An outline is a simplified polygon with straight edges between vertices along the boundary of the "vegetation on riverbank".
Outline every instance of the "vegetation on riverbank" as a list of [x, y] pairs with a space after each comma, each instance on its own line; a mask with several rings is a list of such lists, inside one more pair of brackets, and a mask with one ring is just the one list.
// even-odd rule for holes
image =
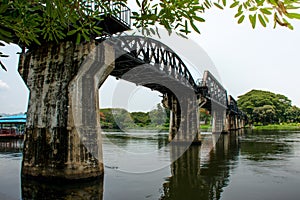
[[300, 131], [300, 123], [283, 123], [281, 124], [276, 124], [260, 125], [255, 125], [251, 127], [255, 130], [295, 130], [299, 129]]
[[[127, 110], [119, 108], [110, 108], [100, 109], [100, 123], [103, 130], [109, 131], [116, 130], [114, 131], [129, 130], [152, 130], [169, 131], [170, 111], [167, 109], [163, 108], [161, 104], [157, 104], [156, 108], [148, 112], [128, 112]], [[211, 130], [211, 125], [209, 125], [210, 121], [210, 117], [209, 112], [203, 109], [200, 109], [200, 118], [203, 124], [200, 125], [201, 131], [207, 131]]]
[[250, 124], [256, 124], [267, 125], [272, 124], [293, 123], [300, 123], [300, 108], [293, 106], [291, 100], [287, 97], [281, 94], [276, 94], [268, 91], [256, 90], [251, 90], [245, 94], [238, 97], [238, 106], [241, 110], [247, 114]]
[[[238, 102], [239, 109], [246, 113], [248, 117], [248, 126], [256, 130], [271, 130], [278, 129], [285, 130], [300, 129], [300, 108], [293, 106], [291, 101], [285, 95], [277, 94], [267, 91], [253, 90], [239, 97]], [[100, 110], [101, 127], [106, 130], [128, 130], [133, 129], [138, 130], [154, 130], [169, 131], [170, 110], [166, 109], [159, 103], [156, 108], [148, 112], [128, 112], [127, 110], [118, 108], [108, 108]], [[201, 131], [211, 131], [211, 124], [210, 126], [211, 117], [209, 111], [202, 108], [199, 111], [201, 122], [200, 127]]]
[[211, 131], [212, 127], [211, 125], [207, 124], [201, 124], [200, 126], [200, 130], [206, 132], [207, 131]]
[[127, 130], [131, 129], [152, 130], [169, 130], [169, 118], [170, 114], [168, 110], [163, 108], [159, 103], [156, 108], [148, 112], [128, 112], [127, 110], [119, 108], [110, 108], [100, 109], [100, 121], [102, 129], [109, 130], [122, 130], [126, 129]]

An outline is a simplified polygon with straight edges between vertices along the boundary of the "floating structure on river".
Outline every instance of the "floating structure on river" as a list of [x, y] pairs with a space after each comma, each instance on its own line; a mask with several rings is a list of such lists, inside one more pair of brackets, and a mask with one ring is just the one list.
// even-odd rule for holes
[[20, 115], [16, 115], [0, 117], [0, 138], [22, 138], [24, 135], [26, 120], [26, 114], [22, 114]]

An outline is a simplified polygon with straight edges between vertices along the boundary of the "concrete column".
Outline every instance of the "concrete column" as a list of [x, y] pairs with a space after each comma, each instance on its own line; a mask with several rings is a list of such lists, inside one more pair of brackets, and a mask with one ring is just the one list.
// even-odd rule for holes
[[179, 127], [179, 123], [178, 118], [180, 118], [180, 111], [178, 107], [178, 101], [174, 95], [168, 94], [169, 103], [170, 113], [170, 120], [169, 137], [169, 141], [170, 141], [177, 135]]
[[212, 131], [213, 133], [216, 132], [216, 113], [217, 112], [213, 111], [211, 113], [211, 121]]
[[226, 109], [223, 110], [222, 121], [222, 131], [223, 133], [227, 133], [228, 131], [228, 124], [226, 112]]
[[225, 116], [225, 121], [224, 124], [225, 122], [223, 132], [229, 132], [230, 128], [230, 114], [229, 114]]
[[240, 129], [241, 128], [240, 123], [240, 117], [238, 115], [237, 120], [237, 129]]
[[169, 141], [178, 142], [191, 142], [199, 143], [201, 142], [201, 138], [199, 128], [199, 117], [198, 110], [197, 101], [198, 100], [187, 97], [180, 97], [180, 103], [179, 100], [174, 96], [176, 95], [169, 95], [168, 99], [171, 99], [170, 104], [171, 111], [170, 114], [170, 124], [169, 137]]
[[[76, 45], [71, 42], [62, 42], [59, 44], [46, 44], [21, 55], [19, 65], [19, 72], [30, 91], [23, 155], [22, 168], [22, 176], [35, 178], [71, 180], [96, 178], [103, 175], [103, 171], [101, 137], [99, 130], [98, 99], [98, 88], [107, 77], [113, 67], [108, 60], [114, 55], [113, 49], [108, 46], [97, 46], [96, 41], [92, 41], [81, 45]], [[92, 58], [87, 57], [93, 51]], [[88, 77], [92, 74], [97, 76]], [[78, 112], [82, 115], [77, 116]]]

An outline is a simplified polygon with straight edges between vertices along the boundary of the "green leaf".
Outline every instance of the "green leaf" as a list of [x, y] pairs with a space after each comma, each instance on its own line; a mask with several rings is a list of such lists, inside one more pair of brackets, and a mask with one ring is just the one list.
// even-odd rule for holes
[[10, 32], [6, 31], [1, 28], [0, 31], [0, 35], [2, 35], [8, 38], [12, 37], [12, 34]]
[[245, 17], [243, 14], [239, 19], [238, 22], [238, 24], [242, 23]]
[[194, 21], [190, 21], [190, 24], [195, 31], [200, 34], [200, 31], [199, 30], [193, 22]]
[[150, 30], [153, 35], [155, 35], [155, 33], [154, 29], [150, 27]]
[[294, 30], [294, 27], [290, 24], [287, 25], [287, 26], [290, 30]]
[[300, 13], [287, 13], [286, 16], [291, 19], [300, 19]]
[[84, 38], [86, 41], [90, 41], [90, 39], [86, 34], [84, 31], [82, 34]]
[[81, 38], [81, 34], [79, 33], [77, 33], [76, 44], [80, 44]]
[[260, 10], [263, 14], [270, 15], [273, 13], [266, 8], [261, 8]]
[[259, 8], [255, 7], [253, 7], [248, 10], [250, 11], [255, 11]]
[[230, 5], [230, 8], [232, 8], [236, 7], [239, 3], [239, 1], [236, 1]]
[[220, 9], [223, 9], [223, 7], [217, 3], [214, 3], [214, 5]]
[[69, 36], [74, 34], [78, 31], [76, 30], [72, 30], [68, 32], [67, 35]]
[[242, 5], [240, 5], [238, 9], [238, 12], [241, 12], [242, 10]]
[[200, 22], [205, 22], [205, 19], [202, 18], [197, 16], [195, 16], [192, 18]]
[[242, 10], [241, 12], [240, 10], [234, 17], [236, 18], [243, 14]]
[[139, 1], [140, 0], [136, 0], [137, 5], [140, 7], [141, 7], [141, 5]]
[[287, 27], [291, 30], [293, 30], [294, 29], [292, 25], [285, 19], [283, 17], [283, 21], [287, 24]]
[[222, 0], [223, 5], [225, 8], [226, 4], [226, 0]]
[[0, 13], [4, 13], [7, 9], [8, 8], [8, 4], [2, 4], [0, 7]]
[[36, 44], [41, 45], [40, 41], [35, 37], [33, 37], [33, 40]]
[[288, 5], [287, 4], [286, 9], [299, 9], [300, 7], [297, 7], [292, 5]]
[[258, 14], [258, 16], [259, 20], [263, 27], [266, 27], [266, 23], [263, 18], [261, 14]]
[[267, 16], [265, 15], [263, 15], [264, 19], [266, 22], [267, 23], [269, 23], [269, 20]]
[[254, 15], [249, 15], [249, 19], [251, 23], [253, 30], [255, 28], [256, 24], [256, 14]]

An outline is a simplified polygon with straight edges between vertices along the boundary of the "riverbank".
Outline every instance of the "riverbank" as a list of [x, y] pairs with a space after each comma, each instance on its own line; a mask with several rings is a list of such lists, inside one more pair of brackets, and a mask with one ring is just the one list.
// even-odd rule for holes
[[201, 132], [206, 132], [211, 131], [212, 127], [211, 125], [207, 124], [203, 124], [199, 126], [201, 127], [200, 128]]
[[254, 125], [253, 124], [252, 129], [257, 130], [295, 130], [300, 129], [300, 123], [285, 123], [281, 124], [277, 124], [261, 125]]

